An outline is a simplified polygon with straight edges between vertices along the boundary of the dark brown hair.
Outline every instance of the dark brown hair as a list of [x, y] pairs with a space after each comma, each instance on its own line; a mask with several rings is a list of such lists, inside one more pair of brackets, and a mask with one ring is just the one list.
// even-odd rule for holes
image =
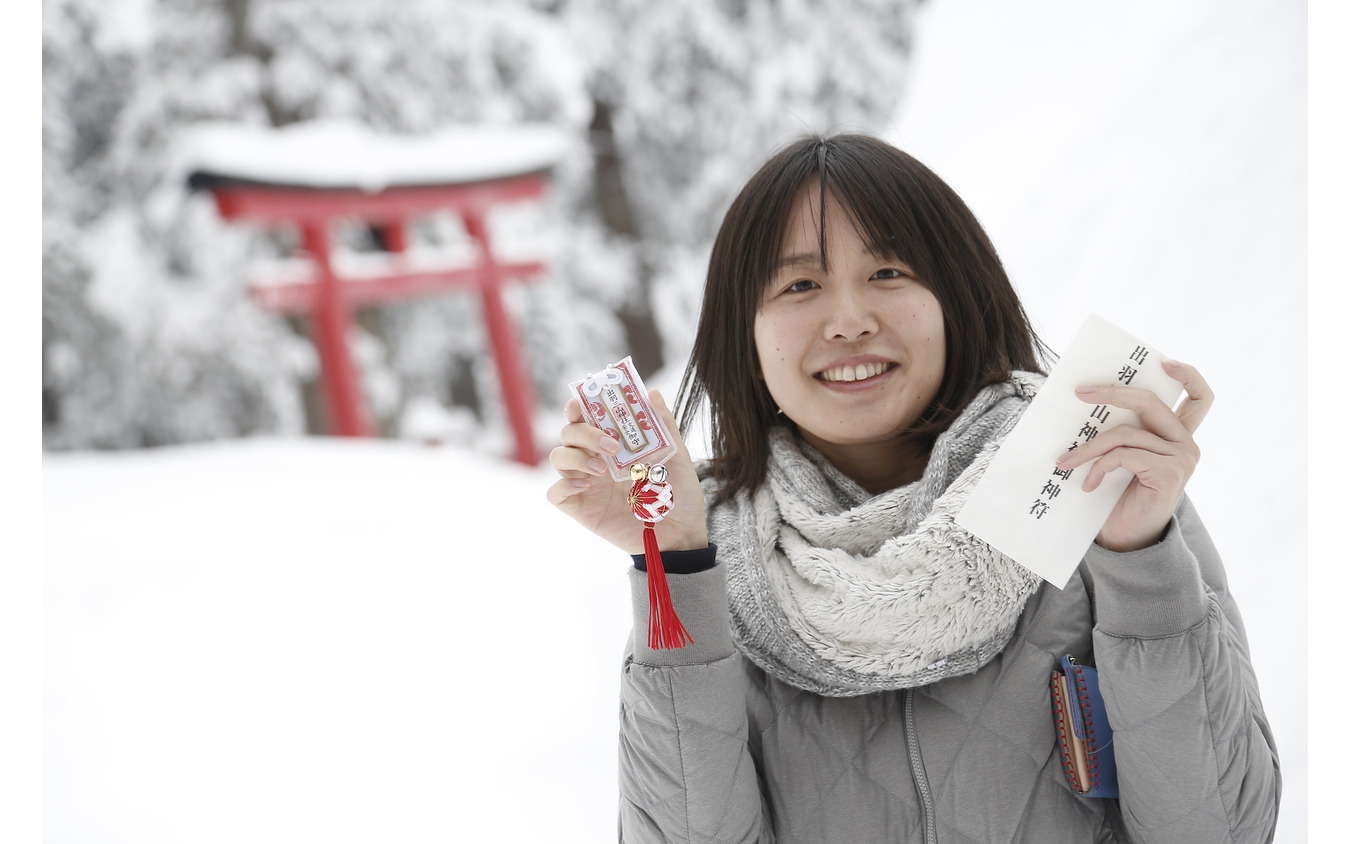
[[945, 327], [946, 366], [936, 399], [907, 433], [928, 443], [948, 427], [982, 387], [1006, 379], [1010, 370], [1042, 371], [1039, 358], [1048, 359], [1050, 353], [1034, 331], [989, 238], [967, 206], [951, 188], [919, 161], [877, 138], [853, 134], [830, 137], [806, 136], [772, 156], [750, 179], [728, 209], [712, 249], [701, 314], [689, 363], [676, 400], [682, 429], [689, 429], [706, 397], [709, 411], [713, 477], [718, 481], [720, 499], [758, 487], [765, 475], [769, 451], [766, 432], [776, 420], [776, 407], [759, 372], [753, 327], [764, 289], [780, 261], [787, 224], [800, 191], [814, 178], [819, 184], [821, 262], [825, 262], [825, 198], [840, 204], [871, 251], [907, 263], [940, 303]]

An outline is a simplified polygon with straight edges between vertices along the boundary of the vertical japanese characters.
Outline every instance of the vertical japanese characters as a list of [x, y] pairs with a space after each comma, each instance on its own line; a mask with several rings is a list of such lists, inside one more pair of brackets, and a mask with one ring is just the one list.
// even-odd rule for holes
[[[1027, 515], [1040, 519], [1048, 513], [1055, 498], [1060, 495], [1066, 483], [1075, 470], [1052, 467], [1051, 471], [1028, 510]], [[1111, 415], [1111, 411], [1107, 405], [1096, 405], [1090, 412], [1065, 450], [1072, 451], [1096, 437]], [[1117, 373], [1117, 381], [1129, 386], [1149, 354], [1149, 349], [1137, 344]]]

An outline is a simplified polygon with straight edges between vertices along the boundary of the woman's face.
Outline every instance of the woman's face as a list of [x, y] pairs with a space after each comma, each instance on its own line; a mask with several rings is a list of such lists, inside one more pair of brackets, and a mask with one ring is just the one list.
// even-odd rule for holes
[[866, 453], [856, 448], [893, 442], [932, 404], [941, 383], [945, 364], [945, 339], [942, 313], [938, 301], [906, 264], [870, 253], [837, 202], [827, 204], [826, 233], [828, 272], [821, 266], [818, 233], [819, 194], [816, 186], [801, 191], [788, 225], [779, 268], [766, 287], [753, 326], [762, 376], [775, 403], [798, 427], [805, 440], [832, 459], [852, 448], [854, 458]]

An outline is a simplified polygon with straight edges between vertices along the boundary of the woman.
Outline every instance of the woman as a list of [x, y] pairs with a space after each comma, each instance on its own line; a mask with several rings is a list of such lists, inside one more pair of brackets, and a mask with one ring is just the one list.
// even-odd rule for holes
[[[1089, 492], [1111, 468], [1124, 467], [1136, 476], [1063, 591], [1047, 585], [954, 523], [954, 516], [1042, 381], [1036, 337], [988, 238], [959, 197], [921, 163], [873, 137], [805, 138], [768, 160], [732, 203], [714, 245], [700, 325], [681, 393], [686, 423], [707, 400], [714, 458], [696, 470], [685, 448], [667, 463], [676, 509], [656, 526], [675, 606], [694, 643], [678, 650], [654, 650], [634, 636], [625, 662], [622, 688], [620, 838], [625, 841], [902, 842], [1265, 841], [1273, 836], [1280, 786], [1277, 756], [1261, 704], [1240, 617], [1215, 550], [1183, 490], [1200, 456], [1192, 435], [1213, 399], [1195, 368], [1169, 361], [1164, 369], [1188, 391], [1177, 413], [1144, 389], [1086, 384], [1080, 399], [1137, 411], [1141, 426], [1119, 426], [1060, 459], [1061, 470], [1079, 469]], [[632, 554], [635, 629], [645, 629], [648, 611], [641, 529], [598, 456], [618, 449], [569, 402], [549, 499], [588, 528]], [[1066, 652], [1097, 666], [1115, 734], [1120, 799], [1086, 798], [1071, 790], [1056, 752], [1048, 677]], [[655, 392], [652, 399], [673, 430], [675, 418]]]

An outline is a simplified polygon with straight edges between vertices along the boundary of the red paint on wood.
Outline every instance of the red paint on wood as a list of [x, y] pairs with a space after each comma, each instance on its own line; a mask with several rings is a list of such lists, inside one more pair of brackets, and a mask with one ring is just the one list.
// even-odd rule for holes
[[[331, 432], [341, 436], [371, 436], [373, 432], [350, 347], [352, 309], [455, 290], [475, 289], [479, 296], [515, 442], [514, 459], [533, 466], [540, 460], [532, 432], [533, 388], [513, 322], [503, 300], [502, 285], [513, 280], [528, 280], [544, 271], [541, 262], [497, 262], [484, 219], [491, 205], [539, 197], [547, 186], [544, 172], [485, 181], [446, 185], [397, 186], [375, 191], [346, 188], [313, 188], [265, 184], [222, 178], [209, 185], [220, 213], [227, 220], [270, 224], [295, 224], [300, 228], [303, 246], [312, 262], [312, 270], [299, 281], [254, 285], [249, 294], [260, 307], [274, 312], [309, 316], [321, 366], [321, 384]], [[479, 253], [473, 265], [432, 269], [412, 266], [404, 259], [409, 219], [444, 210], [459, 214]], [[342, 279], [333, 268], [329, 227], [338, 218], [356, 218], [379, 230], [391, 258], [386, 272]]]

